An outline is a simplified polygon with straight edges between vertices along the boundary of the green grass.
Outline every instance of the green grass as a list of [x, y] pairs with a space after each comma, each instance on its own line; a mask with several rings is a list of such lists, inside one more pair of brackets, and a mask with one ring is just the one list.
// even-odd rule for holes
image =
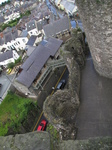
[[32, 99], [28, 99], [20, 97], [19, 96], [12, 93], [8, 93], [6, 97], [3, 101], [0, 106], [0, 136], [3, 136], [7, 134], [8, 130], [8, 128], [13, 128], [15, 130], [19, 130], [17, 129], [21, 126], [21, 122], [26, 118], [28, 113], [32, 108], [36, 106], [36, 103], [34, 103], [30, 100]]

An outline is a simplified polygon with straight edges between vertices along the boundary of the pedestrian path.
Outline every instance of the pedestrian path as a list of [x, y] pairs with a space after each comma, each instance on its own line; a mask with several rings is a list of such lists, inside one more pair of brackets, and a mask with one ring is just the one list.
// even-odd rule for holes
[[78, 112], [76, 121], [76, 125], [78, 128], [78, 130], [77, 139], [87, 139], [91, 137], [110, 136], [112, 136], [112, 79], [108, 79], [101, 76], [95, 71], [92, 59], [89, 57], [86, 62], [85, 68], [82, 71], [81, 83], [80, 100], [80, 107]]

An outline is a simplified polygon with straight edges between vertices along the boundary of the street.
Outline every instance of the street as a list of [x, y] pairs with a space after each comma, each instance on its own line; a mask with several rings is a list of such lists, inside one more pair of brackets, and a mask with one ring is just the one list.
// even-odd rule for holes
[[[55, 73], [53, 73], [48, 82], [45, 86], [44, 89], [39, 96], [37, 100], [38, 102], [38, 104], [41, 110], [40, 115], [40, 116], [37, 121], [36, 125], [34, 127], [33, 131], [37, 130], [37, 128], [39, 124], [43, 119], [46, 120], [45, 116], [44, 118], [43, 109], [43, 104], [45, 100], [47, 97], [48, 96], [53, 94], [54, 93], [54, 89], [53, 91], [52, 87], [56, 87], [59, 82], [61, 79], [65, 79], [66, 80], [66, 84], [67, 82], [69, 73], [67, 68], [63, 67], [62, 67], [57, 71], [57, 75], [55, 71]], [[65, 87], [66, 89], [66, 86]]]
[[15, 76], [15, 74], [9, 75], [6, 74], [5, 76], [5, 73], [2, 73], [0, 77], [0, 82], [2, 85], [0, 89], [0, 98], [1, 96], [0, 102], [1, 104], [1, 102], [5, 97], [7, 94], [8, 89], [9, 90], [11, 83], [13, 80]]

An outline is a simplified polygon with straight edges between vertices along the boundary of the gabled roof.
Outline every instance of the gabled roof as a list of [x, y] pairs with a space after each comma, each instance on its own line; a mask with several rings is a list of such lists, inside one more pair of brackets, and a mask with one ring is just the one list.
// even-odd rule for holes
[[37, 37], [37, 36], [32, 35], [26, 44], [27, 45], [33, 46]]
[[15, 40], [18, 36], [18, 31], [16, 30], [12, 30], [14, 31], [9, 31], [9, 32], [4, 34], [4, 39], [5, 43], [10, 42], [12, 41], [10, 40]]
[[9, 50], [11, 51], [4, 52], [3, 54], [0, 54], [0, 62], [2, 62], [11, 58], [13, 58], [13, 51]]
[[64, 17], [56, 21], [44, 26], [43, 28], [45, 33], [46, 37], [56, 36], [56, 34], [63, 31], [67, 29], [69, 29], [69, 20], [67, 16]]
[[5, 43], [10, 42], [12, 39], [12, 35], [10, 31], [8, 34], [7, 32], [4, 36]]
[[46, 19], [44, 20], [38, 21], [37, 24], [38, 31], [42, 30], [44, 28], [42, 27], [48, 24]]
[[27, 23], [27, 31], [30, 31], [36, 28], [35, 20], [33, 20]]
[[5, 20], [3, 16], [0, 16], [0, 24], [4, 22], [4, 20]]
[[21, 37], [27, 37], [28, 33], [27, 30], [23, 30], [20, 36]]
[[50, 39], [46, 40], [45, 44], [40, 43], [39, 46], [37, 46], [30, 56], [27, 59], [21, 67], [23, 69], [22, 71], [17, 78], [17, 81], [21, 83], [27, 87], [29, 88], [32, 83], [36, 77], [43, 67], [46, 62], [49, 58], [50, 56], [54, 56], [57, 51], [62, 43], [63, 41], [58, 39], [52, 38], [48, 38]]

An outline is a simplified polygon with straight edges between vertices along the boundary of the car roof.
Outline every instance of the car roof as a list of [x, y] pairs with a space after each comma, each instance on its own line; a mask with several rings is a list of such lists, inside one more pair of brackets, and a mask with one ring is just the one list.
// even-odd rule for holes
[[62, 81], [61, 83], [60, 81], [57, 87], [57, 89], [60, 88], [61, 84], [62, 86]]
[[42, 128], [43, 127], [39, 125], [37, 129], [38, 130], [40, 131]]

